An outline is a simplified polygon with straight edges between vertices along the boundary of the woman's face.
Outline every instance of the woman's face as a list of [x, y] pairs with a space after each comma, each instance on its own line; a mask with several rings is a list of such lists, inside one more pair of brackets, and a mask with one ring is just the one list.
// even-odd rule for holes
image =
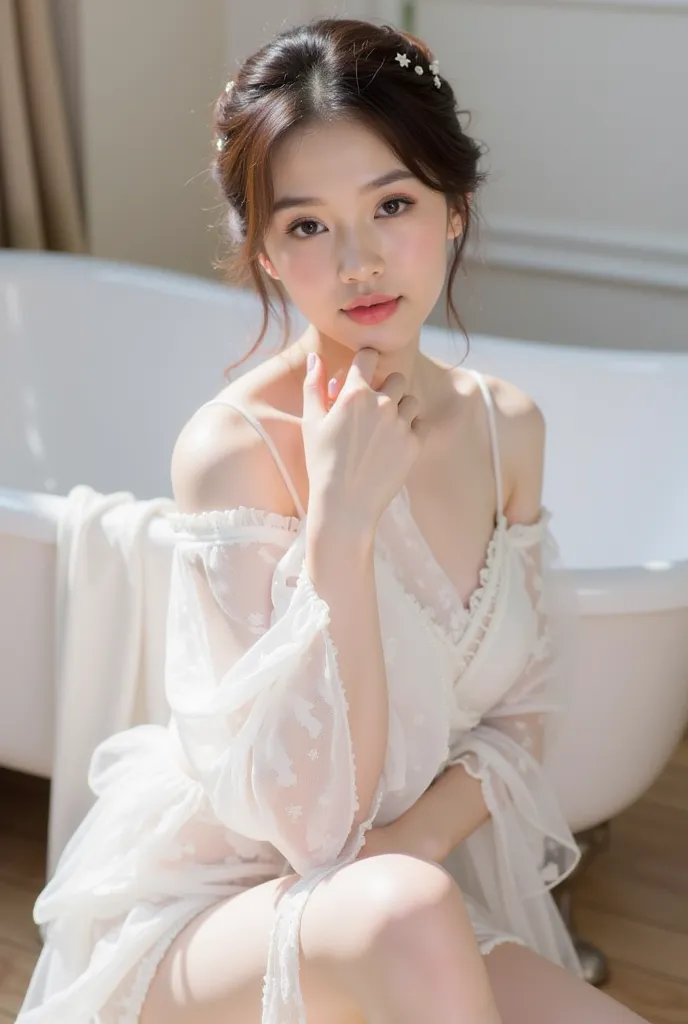
[[[265, 243], [264, 268], [281, 281], [298, 309], [324, 336], [355, 351], [367, 345], [388, 353], [418, 339], [419, 331], [443, 290], [447, 261], [447, 239], [454, 236], [445, 197], [417, 180], [373, 131], [354, 121], [315, 125], [292, 133], [277, 149], [273, 160], [274, 212]], [[390, 316], [376, 323], [349, 316], [343, 309], [359, 296], [376, 293], [399, 300]]]

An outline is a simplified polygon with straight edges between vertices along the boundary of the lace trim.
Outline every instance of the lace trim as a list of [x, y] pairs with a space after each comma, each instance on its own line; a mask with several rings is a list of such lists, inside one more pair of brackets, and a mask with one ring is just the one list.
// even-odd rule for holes
[[138, 1024], [141, 1012], [152, 981], [165, 955], [176, 938], [192, 920], [204, 912], [207, 907], [195, 907], [192, 912], [184, 915], [166, 932], [142, 959], [135, 973], [128, 994], [117, 1001], [113, 1008], [116, 1014], [115, 1024]]
[[284, 516], [275, 512], [244, 506], [226, 510], [213, 510], [196, 513], [167, 513], [164, 518], [173, 532], [185, 532], [200, 537], [215, 537], [238, 527], [251, 527], [276, 529], [294, 533], [299, 531], [302, 521], [296, 517]]
[[[468, 606], [463, 608], [466, 615], [466, 624], [482, 604], [485, 590], [492, 574], [497, 542], [500, 536], [501, 531], [506, 525], [506, 520], [500, 516], [487, 548], [485, 564], [479, 572], [479, 583], [469, 597]], [[462, 634], [466, 632], [464, 627]]]
[[[331, 619], [329, 606], [319, 595], [309, 575], [304, 561], [299, 575], [297, 585], [303, 589], [310, 600], [319, 608], [320, 612], [317, 628], [322, 633], [326, 647], [330, 650], [334, 663], [337, 677], [341, 682], [341, 657], [340, 652], [332, 637], [329, 627]], [[360, 808], [357, 787], [355, 783], [357, 776], [357, 769], [354, 749], [348, 724], [351, 720], [349, 704], [345, 687], [341, 685], [337, 688], [345, 713], [345, 720], [347, 727], [349, 754], [350, 761], [349, 766], [351, 777], [354, 781], [351, 815], [352, 821]]]
[[480, 592], [480, 607], [483, 614], [478, 618], [476, 605], [475, 612], [468, 619], [461, 639], [466, 639], [470, 626], [475, 626], [470, 641], [466, 644], [457, 664], [457, 673], [460, 677], [466, 670], [477, 654], [491, 625], [499, 593], [499, 581], [496, 582], [487, 598], [484, 593], [492, 574], [487, 573], [485, 585]]
[[497, 550], [497, 545], [504, 530], [505, 521], [501, 516], [487, 547], [484, 564], [479, 573], [479, 582], [469, 597], [467, 606], [462, 605], [457, 595], [456, 607], [451, 616], [451, 625], [449, 629], [440, 623], [434, 610], [431, 606], [424, 604], [412, 593], [407, 588], [393, 560], [386, 554], [381, 555], [382, 560], [392, 575], [405, 599], [409, 602], [430, 631], [440, 642], [448, 646], [455, 655], [457, 647], [465, 636], [469, 626], [483, 605], [486, 589], [494, 573]]
[[335, 862], [315, 869], [296, 880], [280, 899], [268, 946], [268, 956], [263, 989], [261, 1024], [272, 1024], [277, 1020], [282, 1024], [306, 1024], [306, 1009], [300, 982], [299, 958], [300, 954], [299, 938], [302, 915], [307, 901], [318, 883], [354, 861], [364, 844], [365, 834], [373, 825], [382, 801], [385, 780], [381, 777], [373, 799], [373, 804], [369, 817], [359, 826], [354, 835]]
[[296, 585], [298, 589], [302, 589], [308, 600], [309, 604], [313, 604], [318, 614], [313, 632], [320, 631], [327, 633], [327, 641], [333, 653], [337, 666], [339, 666], [340, 654], [329, 632], [329, 627], [331, 619], [330, 607], [318, 593], [308, 573], [305, 560], [301, 563], [301, 566]]
[[507, 526], [507, 534], [516, 547], [526, 547], [538, 543], [545, 535], [552, 517], [552, 512], [544, 506], [540, 510], [539, 518], [532, 524], [513, 523]]
[[500, 935], [494, 937], [479, 944], [479, 949], [482, 956], [487, 956], [496, 948], [501, 945], [508, 944], [513, 944], [521, 946], [525, 948], [529, 948], [527, 943], [520, 938], [514, 935]]
[[[548, 528], [552, 515], [551, 511], [543, 506], [538, 519], [532, 524], [515, 523], [509, 524], [502, 512], [497, 515], [497, 522], [486, 551], [485, 562], [479, 573], [478, 584], [469, 597], [467, 605], [462, 604], [459, 593], [453, 588], [456, 595], [456, 606], [451, 615], [451, 625], [449, 630], [438, 621], [435, 611], [429, 606], [422, 604], [406, 587], [393, 563], [386, 559], [400, 589], [433, 634], [444, 643], [449, 645], [454, 655], [468, 634], [471, 627], [476, 626], [470, 643], [455, 666], [456, 672], [454, 680], [463, 674], [478, 652], [491, 623], [499, 591], [499, 579], [493, 580], [494, 575], [504, 559], [497, 561], [498, 543], [502, 535], [514, 549], [527, 549], [542, 542], [546, 545], [548, 554], [557, 553], [558, 548]], [[494, 582], [488, 602], [486, 592], [490, 582]], [[536, 610], [541, 613], [541, 603]]]

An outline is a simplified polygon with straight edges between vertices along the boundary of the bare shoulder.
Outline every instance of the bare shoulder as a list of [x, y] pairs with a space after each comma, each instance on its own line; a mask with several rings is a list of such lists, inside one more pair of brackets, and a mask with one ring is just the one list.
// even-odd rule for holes
[[531, 396], [511, 382], [485, 374], [485, 380], [492, 393], [496, 414], [498, 440], [507, 489], [505, 511], [509, 521], [529, 523], [537, 519], [541, 509], [546, 433], [546, 421], [540, 408]]
[[499, 428], [505, 434], [504, 439], [506, 444], [532, 443], [541, 437], [544, 441], [545, 421], [543, 413], [533, 398], [513, 383], [484, 373], [484, 378], [489, 387], [494, 399]]
[[[229, 404], [204, 405], [192, 415], [179, 434], [172, 453], [171, 475], [174, 497], [180, 511], [193, 512], [230, 509], [242, 506], [276, 512], [285, 516], [297, 516], [293, 500], [264, 438], [243, 415]], [[293, 449], [297, 440], [294, 419], [283, 412], [264, 380], [257, 376], [248, 376], [228, 386], [218, 397], [237, 402], [258, 420], [277, 448], [287, 466], [294, 461]]]

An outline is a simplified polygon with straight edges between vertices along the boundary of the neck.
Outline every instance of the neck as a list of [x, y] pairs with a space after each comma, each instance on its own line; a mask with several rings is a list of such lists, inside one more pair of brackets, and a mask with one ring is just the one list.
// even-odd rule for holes
[[[396, 372], [403, 374], [407, 382], [407, 393], [416, 396], [421, 402], [423, 387], [423, 372], [425, 357], [420, 353], [419, 336], [404, 346], [388, 353], [381, 353], [371, 385], [375, 389], [379, 389], [390, 374]], [[313, 351], [320, 356], [324, 364], [327, 380], [333, 378], [342, 379], [346, 376], [355, 355], [354, 351], [325, 336], [311, 325], [296, 344], [302, 353], [304, 362], [308, 352]]]

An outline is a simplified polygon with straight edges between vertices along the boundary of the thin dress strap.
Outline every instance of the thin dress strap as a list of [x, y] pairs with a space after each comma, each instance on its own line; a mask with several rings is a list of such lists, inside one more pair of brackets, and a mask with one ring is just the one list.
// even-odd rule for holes
[[493, 397], [491, 391], [482, 374], [474, 369], [466, 368], [476, 379], [482, 392], [487, 408], [493, 461], [496, 483], [498, 515], [503, 516], [503, 504], [502, 481], [501, 464], [498, 441], [496, 420]]
[[271, 453], [290, 493], [300, 518], [305, 518], [306, 512], [301, 503], [298, 493], [275, 444], [258, 420], [241, 405], [235, 401], [224, 398], [216, 398], [204, 404], [207, 405], [218, 404], [232, 407], [238, 412], [250, 423], [263, 439]]

